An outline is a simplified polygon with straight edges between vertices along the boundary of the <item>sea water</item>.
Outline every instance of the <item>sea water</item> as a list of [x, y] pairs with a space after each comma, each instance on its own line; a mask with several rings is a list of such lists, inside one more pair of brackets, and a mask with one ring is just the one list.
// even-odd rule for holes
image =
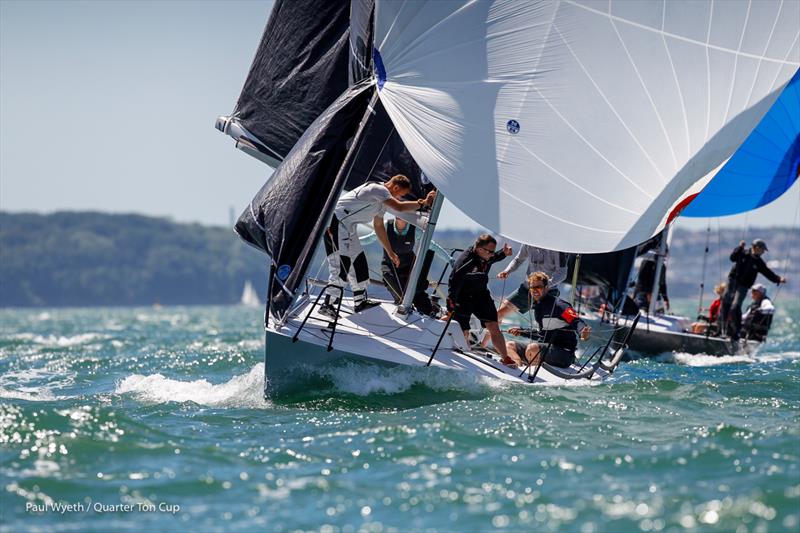
[[800, 515], [800, 304], [783, 299], [769, 340], [754, 357], [718, 357], [674, 354], [625, 362], [608, 382], [589, 386], [512, 386], [424, 368], [388, 368], [354, 364], [306, 370], [306, 391], [277, 402], [264, 400], [262, 310], [236, 307], [0, 310], [0, 531], [184, 530], [457, 531], [799, 531]]

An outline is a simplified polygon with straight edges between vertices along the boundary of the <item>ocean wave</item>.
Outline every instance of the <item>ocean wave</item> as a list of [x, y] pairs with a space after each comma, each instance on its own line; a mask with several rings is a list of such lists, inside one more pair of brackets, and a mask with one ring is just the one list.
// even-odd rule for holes
[[132, 394], [139, 399], [146, 402], [157, 403], [177, 402], [178, 403], [191, 402], [201, 405], [216, 407], [263, 407], [269, 405], [264, 398], [263, 384], [264, 380], [264, 363], [258, 363], [248, 373], [236, 376], [221, 384], [213, 384], [204, 379], [192, 381], [184, 381], [168, 378], [160, 374], [143, 375], [137, 374], [126, 377], [116, 385], [115, 394]]
[[84, 333], [72, 336], [61, 336], [51, 335], [45, 336], [32, 333], [19, 333], [21, 334], [12, 335], [8, 338], [12, 340], [26, 341], [41, 345], [52, 347], [68, 347], [82, 345], [93, 341], [107, 338], [106, 336], [98, 333]]

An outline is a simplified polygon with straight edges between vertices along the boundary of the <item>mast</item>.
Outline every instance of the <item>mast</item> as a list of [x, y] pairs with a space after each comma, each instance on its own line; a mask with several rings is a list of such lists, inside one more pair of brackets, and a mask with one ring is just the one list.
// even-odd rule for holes
[[670, 231], [670, 225], [667, 225], [663, 231], [656, 260], [655, 274], [648, 311], [648, 315], [653, 315], [660, 290], [660, 279], [666, 253], [667, 242]]
[[410, 311], [418, 282], [424, 261], [424, 256], [430, 245], [435, 228], [444, 198], [442, 191], [437, 191], [430, 213], [426, 227], [415, 250], [416, 256], [403, 297], [403, 302], [397, 307], [397, 313], [401, 315], [407, 315]]
[[577, 288], [577, 283], [580, 266], [581, 258], [581, 254], [577, 254], [575, 261], [571, 283], [572, 283], [571, 298], [570, 305], [574, 306], [576, 298]]

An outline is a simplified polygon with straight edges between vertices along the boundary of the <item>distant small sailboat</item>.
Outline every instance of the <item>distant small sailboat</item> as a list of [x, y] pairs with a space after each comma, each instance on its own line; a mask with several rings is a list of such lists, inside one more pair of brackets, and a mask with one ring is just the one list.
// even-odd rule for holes
[[263, 305], [259, 298], [257, 293], [251, 281], [247, 280], [245, 283], [240, 301], [241, 305], [249, 307], [258, 307]]

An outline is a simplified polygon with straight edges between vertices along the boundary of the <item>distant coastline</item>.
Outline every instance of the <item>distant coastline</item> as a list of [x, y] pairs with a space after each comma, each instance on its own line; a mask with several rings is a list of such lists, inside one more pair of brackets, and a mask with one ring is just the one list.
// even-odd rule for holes
[[[130, 214], [115, 214], [70, 211], [44, 215], [0, 212], [0, 307], [55, 307], [232, 304], [239, 302], [244, 284], [250, 280], [260, 296], [266, 289], [266, 257], [240, 241], [230, 228], [173, 222], [169, 219]], [[706, 261], [706, 294], [708, 298], [712, 285], [726, 276], [730, 265], [727, 256], [744, 234], [741, 229], [691, 231], [678, 229], [674, 232], [668, 270], [669, 291], [672, 297], [698, 296], [707, 236], [710, 250]], [[770, 248], [766, 258], [771, 267], [791, 281], [783, 291], [784, 295], [800, 295], [800, 234], [786, 227], [748, 229], [747, 239], [758, 237], [766, 239]], [[466, 248], [477, 232], [468, 230], [439, 230], [434, 239], [445, 248]], [[379, 271], [380, 251], [377, 246], [368, 246], [368, 255], [373, 271]], [[433, 266], [437, 278], [442, 266]], [[503, 288], [499, 285], [492, 290], [498, 294]]]

